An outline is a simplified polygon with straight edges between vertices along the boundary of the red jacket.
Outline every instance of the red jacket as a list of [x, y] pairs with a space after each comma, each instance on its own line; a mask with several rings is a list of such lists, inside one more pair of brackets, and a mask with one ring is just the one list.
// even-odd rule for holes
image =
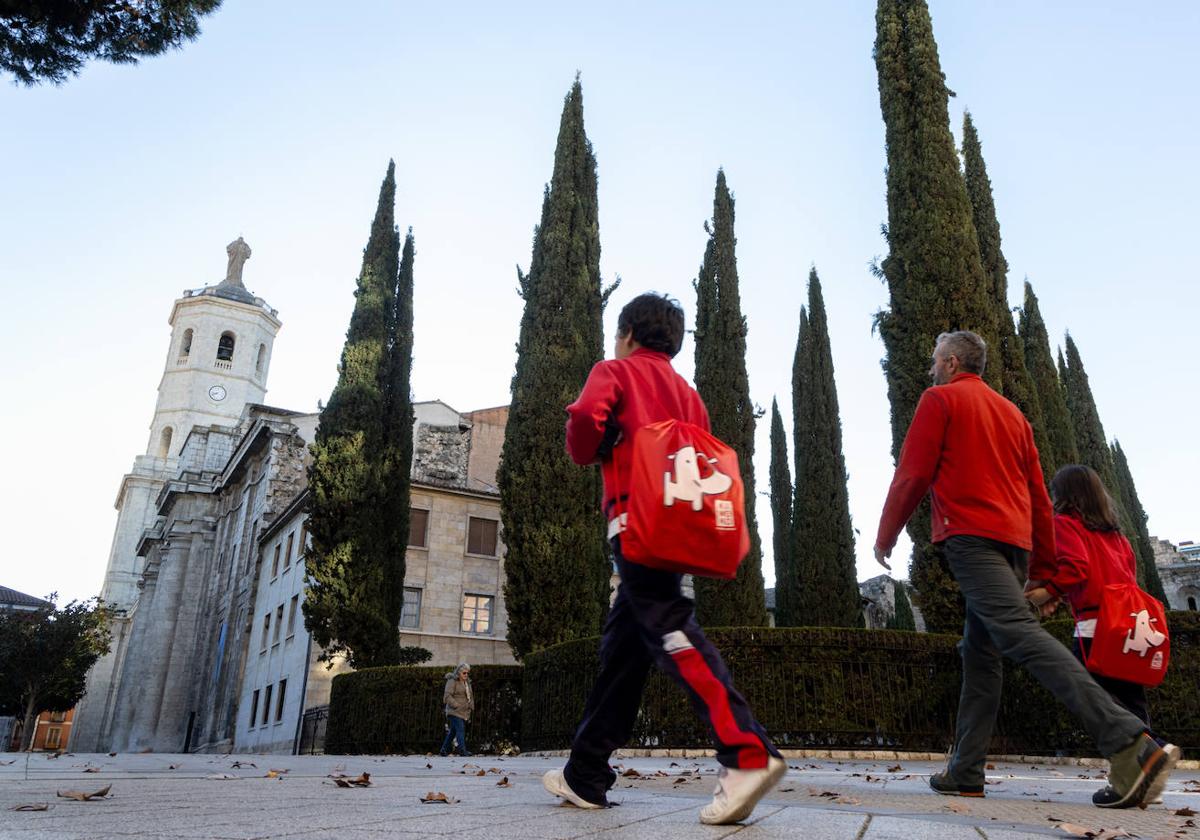
[[1040, 580], [1053, 595], [1067, 598], [1076, 615], [1098, 610], [1104, 585], [1116, 583], [1136, 583], [1136, 568], [1133, 550], [1128, 540], [1119, 531], [1093, 531], [1073, 515], [1059, 514], [1054, 516], [1055, 549], [1054, 562], [1031, 565], [1029, 575], [1031, 580]]
[[614, 444], [627, 438], [644, 425], [668, 419], [687, 421], [709, 431], [710, 427], [707, 410], [698, 393], [672, 368], [668, 354], [640, 348], [624, 359], [601, 361], [594, 366], [578, 399], [567, 407], [566, 450], [576, 464], [585, 465], [601, 462], [604, 481], [604, 512], [611, 518], [610, 507], [618, 494], [626, 495], [631, 467], [631, 446]]
[[888, 551], [894, 546], [899, 533], [927, 491], [932, 495], [932, 538], [935, 543], [959, 534], [984, 537], [1032, 551], [1031, 562], [1051, 562], [1054, 546], [1052, 511], [1030, 425], [1016, 406], [995, 392], [976, 374], [959, 373], [947, 384], [928, 388], [922, 395], [900, 453], [899, 461], [882, 513], [876, 545]]

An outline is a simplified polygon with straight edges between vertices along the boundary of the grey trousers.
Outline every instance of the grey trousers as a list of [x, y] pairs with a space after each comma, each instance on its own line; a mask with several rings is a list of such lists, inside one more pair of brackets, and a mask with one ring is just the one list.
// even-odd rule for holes
[[966, 601], [966, 620], [960, 648], [963, 670], [954, 753], [948, 768], [952, 778], [960, 784], [983, 784], [986, 758], [1000, 704], [1003, 677], [1002, 656], [1022, 666], [1077, 717], [1106, 758], [1130, 745], [1145, 728], [1145, 723], [1117, 704], [1092, 678], [1071, 652], [1042, 628], [1024, 596], [1023, 587], [1027, 572], [1028, 552], [1003, 543], [975, 536], [954, 536], [944, 542], [946, 557]]

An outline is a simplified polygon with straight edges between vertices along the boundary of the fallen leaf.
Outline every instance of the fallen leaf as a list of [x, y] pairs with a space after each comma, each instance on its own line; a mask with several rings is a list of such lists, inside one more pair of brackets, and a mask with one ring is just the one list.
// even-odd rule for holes
[[497, 774], [497, 775], [501, 774], [501, 770], [499, 768], [491, 767], [493, 768], [488, 768], [487, 772], [493, 774]]
[[239, 769], [243, 767], [248, 767], [258, 769], [254, 763], [250, 762], [235, 761], [231, 766], [232, 769]]
[[487, 774], [485, 770], [481, 769], [480, 768], [475, 775], [479, 777], [486, 776]]
[[420, 797], [420, 802], [425, 803], [458, 804], [459, 800], [449, 797], [445, 793], [439, 792], [428, 792], [424, 797]]
[[989, 763], [985, 765], [985, 770], [994, 770], [996, 769], [994, 764]]
[[50, 807], [48, 803], [28, 803], [11, 807], [9, 810], [16, 811], [47, 811]]
[[794, 788], [788, 787], [790, 788], [779, 788], [778, 791], [781, 792], [792, 792], [796, 789]]
[[92, 793], [87, 793], [76, 791], [58, 791], [56, 796], [82, 802], [105, 797], [108, 795], [111, 789], [111, 784], [101, 789]]
[[238, 776], [226, 773], [209, 774], [204, 778], [211, 780], [233, 780], [239, 778]]
[[88, 773], [96, 773], [100, 772], [100, 768], [96, 767], [87, 767], [81, 772]]
[[426, 767], [428, 769], [432, 769], [433, 765], [432, 764], [427, 762]]
[[280, 769], [272, 769], [268, 772], [272, 772], [278, 775], [284, 775], [289, 773], [291, 771], [288, 769]]
[[887, 768], [887, 772], [892, 773], [902, 772], [903, 769], [901, 765], [895, 765]]
[[861, 804], [861, 800], [852, 796], [839, 796], [832, 801], [838, 804], [856, 805]]
[[279, 778], [280, 774], [274, 770], [268, 770], [264, 777], [265, 778]]
[[641, 775], [637, 770], [633, 768], [629, 768], [621, 774], [624, 777], [638, 777]]
[[961, 815], [971, 814], [971, 808], [964, 803], [953, 802], [944, 806], [945, 809]]
[[4, 765], [6, 766], [15, 763], [15, 759], [11, 760], [5, 761], [0, 761], [0, 765]]
[[499, 787], [513, 787], [509, 780], [508, 776], [505, 776], [495, 784]]
[[342, 776], [333, 780], [341, 787], [366, 787], [371, 786], [370, 774], [366, 772], [362, 772], [358, 777], [350, 778]]
[[177, 769], [181, 765], [176, 764], [172, 764], [168, 766], [168, 770], [173, 770]]
[[1197, 815], [1196, 811], [1188, 807], [1184, 807], [1174, 811], [1172, 815], [1179, 816], [1188, 817], [1192, 817]]
[[117, 755], [117, 753], [115, 752], [111, 752], [107, 755], [110, 757], [116, 757]]

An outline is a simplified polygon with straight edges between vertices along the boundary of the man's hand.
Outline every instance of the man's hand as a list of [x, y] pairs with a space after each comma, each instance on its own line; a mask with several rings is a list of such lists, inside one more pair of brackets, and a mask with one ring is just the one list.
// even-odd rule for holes
[[1040, 586], [1026, 590], [1025, 596], [1030, 602], [1036, 606], [1041, 607], [1051, 601], [1053, 598], [1052, 594], [1043, 586]]
[[886, 559], [890, 557], [891, 549], [884, 550], [880, 546], [876, 545], [874, 548], [874, 556], [877, 562], [890, 572], [892, 568]]

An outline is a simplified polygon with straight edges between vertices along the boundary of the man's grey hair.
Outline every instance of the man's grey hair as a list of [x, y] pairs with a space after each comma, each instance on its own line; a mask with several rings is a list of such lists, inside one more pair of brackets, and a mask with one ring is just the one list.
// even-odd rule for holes
[[936, 349], [942, 349], [946, 355], [952, 355], [958, 358], [960, 366], [966, 372], [982, 375], [986, 366], [987, 356], [987, 345], [982, 337], [971, 331], [960, 330], [953, 332], [940, 334], [937, 338]]

